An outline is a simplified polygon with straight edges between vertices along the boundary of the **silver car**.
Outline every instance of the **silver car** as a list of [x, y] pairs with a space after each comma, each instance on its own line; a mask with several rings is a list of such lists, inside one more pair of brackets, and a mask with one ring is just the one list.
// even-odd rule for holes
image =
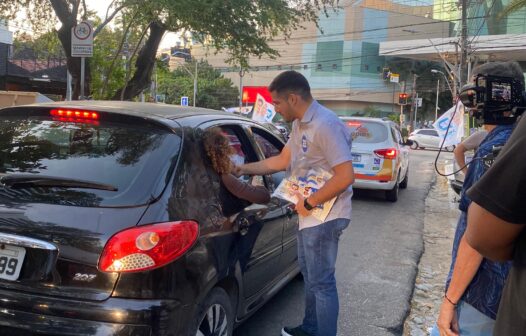
[[[417, 129], [411, 133], [408, 139], [412, 140], [413, 144], [411, 146], [412, 149], [423, 149], [428, 148], [439, 149], [441, 145], [442, 139], [438, 134], [438, 132], [434, 129]], [[444, 148], [446, 150], [452, 152], [456, 146], [452, 145]]]
[[396, 202], [398, 197], [399, 188], [407, 188], [409, 175], [409, 154], [408, 143], [403, 142], [398, 126], [393, 121], [376, 118], [352, 117], [340, 117], [345, 124], [350, 128], [353, 140], [352, 145], [352, 152], [353, 164], [355, 175], [355, 182], [352, 188], [361, 189], [365, 189], [384, 190], [386, 199], [392, 202]]

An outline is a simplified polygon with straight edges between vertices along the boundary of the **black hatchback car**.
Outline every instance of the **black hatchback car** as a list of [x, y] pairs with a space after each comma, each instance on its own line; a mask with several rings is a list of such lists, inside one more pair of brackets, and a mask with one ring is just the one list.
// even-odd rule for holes
[[[235, 162], [252, 162], [278, 154], [284, 144], [279, 135], [256, 123], [242, 117], [211, 110], [140, 103], [87, 101], [83, 102], [22, 106], [0, 109], [0, 334], [93, 335], [231, 335], [234, 326], [249, 316], [298, 273], [296, 243], [298, 219], [288, 203], [275, 198], [265, 205], [251, 205], [236, 199], [224, 189], [217, 174], [211, 169], [203, 150], [201, 138], [203, 131], [211, 127], [222, 127], [235, 150]], [[283, 173], [254, 178], [272, 191], [283, 177]]]

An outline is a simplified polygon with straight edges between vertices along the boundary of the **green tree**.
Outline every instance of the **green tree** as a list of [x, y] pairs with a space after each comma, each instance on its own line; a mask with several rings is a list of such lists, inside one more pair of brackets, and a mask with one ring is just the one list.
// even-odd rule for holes
[[364, 110], [363, 115], [366, 117], [376, 118], [380, 118], [383, 116], [383, 112], [379, 109], [373, 106], [368, 106], [364, 108]]
[[[212, 67], [205, 61], [198, 62], [198, 80], [196, 106], [214, 109], [220, 109], [223, 107], [230, 107], [235, 105], [238, 98], [239, 92], [230, 79], [226, 78], [217, 70]], [[193, 75], [196, 63], [192, 61], [180, 67], [174, 71], [170, 72], [164, 62], [158, 62], [157, 73], [158, 84], [157, 93], [165, 95], [165, 102], [171, 104], [180, 104], [180, 100], [181, 96], [193, 97]]]
[[[165, 31], [191, 31], [196, 39], [217, 50], [227, 50], [229, 54], [228, 62], [239, 64], [243, 68], [248, 67], [248, 56], [253, 55], [260, 56], [267, 55], [274, 57], [278, 55], [277, 51], [271, 48], [268, 43], [273, 38], [279, 35], [287, 37], [305, 21], [315, 21], [320, 11], [336, 6], [338, 0], [259, 0], [255, 1], [225, 0], [114, 0], [110, 2], [106, 18], [95, 29], [95, 37], [119, 13], [125, 10], [131, 15], [130, 25], [145, 27], [143, 31], [144, 42], [139, 43], [140, 47], [136, 52], [137, 56], [131, 77], [120, 90], [116, 92], [113, 98], [131, 99], [140, 93], [149, 85], [155, 63], [155, 55]], [[68, 68], [74, 79], [74, 97], [78, 96], [80, 84], [80, 59], [71, 57], [71, 30], [80, 19], [86, 19], [90, 17], [85, 1], [77, 0], [3, 0], [0, 4], [0, 11], [5, 17], [13, 19], [20, 12], [25, 12], [34, 30], [43, 27], [50, 31], [58, 19], [61, 24], [58, 35], [68, 59]], [[88, 84], [92, 83], [89, 74], [86, 78]]]

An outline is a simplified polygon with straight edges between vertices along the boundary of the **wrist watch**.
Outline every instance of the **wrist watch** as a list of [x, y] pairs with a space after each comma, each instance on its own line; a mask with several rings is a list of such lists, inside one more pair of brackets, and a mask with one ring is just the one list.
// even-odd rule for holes
[[308, 199], [304, 199], [304, 203], [303, 204], [306, 210], [307, 209], [308, 211], [312, 211], [310, 210], [314, 209], [314, 206], [310, 205], [307, 200]]

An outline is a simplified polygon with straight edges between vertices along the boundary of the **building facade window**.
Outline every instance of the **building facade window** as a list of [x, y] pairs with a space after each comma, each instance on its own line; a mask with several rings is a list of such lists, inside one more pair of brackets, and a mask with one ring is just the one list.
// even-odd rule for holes
[[343, 51], [344, 41], [331, 41], [329, 42], [318, 42], [316, 52], [316, 61], [318, 64], [317, 71], [333, 71], [342, 72], [342, 65]]

